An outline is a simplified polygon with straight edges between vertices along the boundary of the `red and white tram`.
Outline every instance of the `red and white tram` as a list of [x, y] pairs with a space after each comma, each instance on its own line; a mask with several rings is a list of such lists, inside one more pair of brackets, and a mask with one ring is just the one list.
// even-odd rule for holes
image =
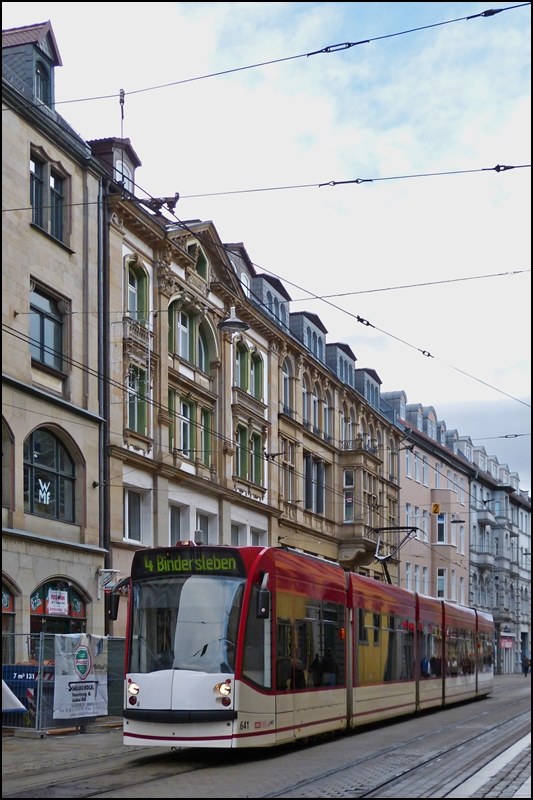
[[124, 742], [128, 745], [223, 748], [273, 746], [490, 694], [493, 684], [492, 648], [493, 618], [462, 606], [417, 594], [352, 573], [328, 561], [282, 548], [200, 546], [187, 543], [175, 547], [139, 550], [134, 555], [129, 588], [125, 675]]

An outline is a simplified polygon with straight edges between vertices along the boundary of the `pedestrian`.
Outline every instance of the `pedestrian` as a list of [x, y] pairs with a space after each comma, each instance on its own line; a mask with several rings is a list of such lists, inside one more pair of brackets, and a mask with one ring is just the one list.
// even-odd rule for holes
[[527, 677], [529, 671], [530, 665], [530, 657], [529, 659], [527, 655], [524, 655], [523, 662], [523, 671], [525, 676]]

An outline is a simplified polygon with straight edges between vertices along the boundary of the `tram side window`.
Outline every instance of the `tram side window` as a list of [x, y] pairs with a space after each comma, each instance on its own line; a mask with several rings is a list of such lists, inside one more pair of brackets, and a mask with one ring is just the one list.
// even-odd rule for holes
[[462, 649], [460, 637], [460, 630], [454, 626], [447, 626], [446, 640], [447, 644], [446, 665], [446, 676], [457, 676], [460, 672], [461, 653]]
[[270, 631], [271, 621], [267, 619], [258, 619], [256, 612], [259, 586], [253, 585], [246, 623], [243, 662], [243, 677], [257, 685], [267, 689], [271, 689], [270, 646]]
[[492, 636], [483, 631], [478, 631], [478, 671], [486, 673], [493, 670]]
[[386, 614], [381, 614], [363, 609], [358, 609], [358, 624], [356, 662], [356, 680], [358, 685], [367, 685], [413, 679], [414, 675], [414, 621]]
[[278, 593], [276, 604], [277, 621], [276, 634], [276, 691], [285, 691], [345, 684], [345, 668], [344, 607], [335, 603], [297, 596], [292, 596]]
[[440, 626], [432, 623], [424, 621], [420, 623], [421, 627], [419, 631], [419, 649], [421, 669], [421, 678], [440, 677], [441, 673], [442, 653], [442, 638]]

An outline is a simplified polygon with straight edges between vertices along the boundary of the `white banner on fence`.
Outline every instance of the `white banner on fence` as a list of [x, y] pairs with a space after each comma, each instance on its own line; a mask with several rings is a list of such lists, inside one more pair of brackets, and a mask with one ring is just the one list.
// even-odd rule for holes
[[53, 719], [101, 716], [107, 715], [108, 709], [107, 666], [108, 662], [107, 653], [108, 637], [81, 633], [83, 634], [55, 634], [55, 677], [53, 711]]

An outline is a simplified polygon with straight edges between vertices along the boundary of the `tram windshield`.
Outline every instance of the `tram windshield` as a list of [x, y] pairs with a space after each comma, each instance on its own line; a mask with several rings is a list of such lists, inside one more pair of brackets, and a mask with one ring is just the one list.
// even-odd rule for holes
[[207, 673], [234, 673], [238, 626], [245, 581], [240, 577], [193, 575], [146, 578], [134, 582], [132, 588], [131, 646], [128, 672], [146, 673], [165, 669], [190, 670]]

